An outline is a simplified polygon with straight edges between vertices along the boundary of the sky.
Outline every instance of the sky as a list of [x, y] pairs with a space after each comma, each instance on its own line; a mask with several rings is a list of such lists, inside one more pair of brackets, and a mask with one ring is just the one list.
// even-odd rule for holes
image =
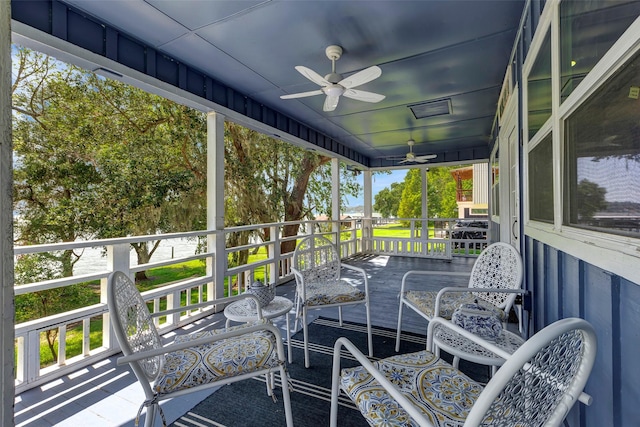
[[[374, 174], [372, 178], [372, 201], [375, 201], [375, 195], [384, 188], [388, 188], [393, 182], [402, 182], [404, 179], [408, 170], [392, 170], [390, 174]], [[361, 192], [357, 198], [347, 197], [347, 206], [359, 206], [364, 205], [364, 194]], [[360, 184], [363, 185], [363, 174], [359, 174], [357, 178]]]

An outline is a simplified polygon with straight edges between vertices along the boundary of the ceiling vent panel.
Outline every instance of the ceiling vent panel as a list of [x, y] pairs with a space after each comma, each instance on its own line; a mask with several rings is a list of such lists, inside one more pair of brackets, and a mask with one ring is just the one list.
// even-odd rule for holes
[[418, 104], [410, 105], [409, 107], [412, 111], [416, 119], [420, 119], [424, 118], [451, 114], [451, 101], [448, 97], [447, 99], [422, 103]]

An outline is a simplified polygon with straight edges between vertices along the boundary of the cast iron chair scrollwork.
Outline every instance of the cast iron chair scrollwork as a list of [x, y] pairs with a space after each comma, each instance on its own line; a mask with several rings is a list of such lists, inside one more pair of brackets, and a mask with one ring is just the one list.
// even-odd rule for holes
[[[298, 317], [302, 317], [304, 343], [305, 367], [309, 367], [307, 310], [317, 308], [338, 306], [340, 325], [342, 325], [342, 306], [364, 303], [366, 311], [369, 355], [373, 357], [373, 352], [368, 283], [367, 275], [364, 269], [343, 263], [334, 244], [328, 239], [322, 236], [314, 235], [302, 239], [298, 244], [294, 253], [292, 270], [296, 280], [296, 309], [297, 313], [296, 326]], [[341, 276], [342, 268], [348, 269], [357, 273], [362, 279], [363, 289], [348, 283]]]
[[[518, 293], [526, 293], [521, 288], [523, 273], [522, 258], [514, 247], [504, 242], [496, 242], [484, 249], [474, 263], [471, 273], [430, 270], [426, 271], [414, 270], [408, 272], [403, 276], [399, 298], [400, 298], [396, 341], [396, 352], [400, 349], [402, 319], [404, 305], [428, 320], [438, 316], [450, 320], [454, 311], [462, 304], [471, 303], [476, 301], [485, 308], [492, 311], [504, 322], [508, 321], [509, 312]], [[432, 276], [436, 279], [446, 276], [454, 276], [469, 277], [468, 287], [445, 287], [437, 291], [419, 290], [409, 289], [408, 279], [415, 275]]]
[[[505, 363], [484, 387], [428, 350], [396, 356], [374, 362], [369, 361], [346, 337], [339, 338], [335, 343], [332, 379], [331, 426], [337, 427], [338, 401], [341, 389], [353, 401], [371, 426], [471, 427], [476, 426], [560, 426], [569, 411], [578, 400], [587, 405], [591, 404], [591, 396], [583, 392], [594, 363], [597, 347], [595, 331], [584, 319], [574, 318], [562, 319], [546, 327], [529, 339], [515, 352], [511, 354], [444, 319], [437, 317], [430, 320], [427, 349], [432, 349], [433, 326], [440, 325], [449, 328], [504, 358]], [[361, 366], [340, 370], [342, 346], [355, 356]]]
[[[108, 277], [108, 304], [112, 325], [124, 356], [117, 359], [119, 364], [129, 363], [144, 391], [146, 399], [136, 417], [136, 426], [143, 407], [147, 407], [145, 427], [154, 426], [156, 415], [159, 411], [163, 425], [167, 425], [158, 402], [208, 388], [224, 385], [266, 374], [269, 394], [273, 393], [271, 375], [278, 371], [282, 379], [282, 393], [284, 402], [286, 423], [288, 427], [293, 426], [284, 348], [279, 329], [263, 320], [260, 307], [255, 296], [246, 294], [158, 312], [151, 314], [139, 291], [129, 277], [117, 270]], [[252, 324], [217, 330], [203, 331], [177, 336], [172, 344], [164, 346], [152, 318], [186, 311], [195, 308], [228, 303], [242, 298], [253, 298], [257, 304], [258, 321]]]

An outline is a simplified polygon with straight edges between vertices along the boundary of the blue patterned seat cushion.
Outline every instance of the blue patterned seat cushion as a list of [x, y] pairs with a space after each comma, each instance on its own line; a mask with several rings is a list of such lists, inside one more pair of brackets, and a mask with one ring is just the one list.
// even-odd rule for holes
[[[252, 333], [222, 340], [203, 345], [165, 354], [164, 362], [159, 374], [154, 383], [154, 391], [160, 394], [164, 394], [176, 391], [267, 368], [275, 368], [279, 366], [276, 338], [270, 331], [260, 330]], [[241, 325], [230, 328], [211, 331], [205, 331], [176, 337], [175, 343], [185, 342], [218, 334], [238, 328], [243, 328], [248, 325]]]
[[[473, 303], [477, 300], [478, 304], [490, 311], [503, 322], [507, 320], [507, 315], [503, 310], [490, 303], [479, 298], [471, 292], [450, 292], [444, 294], [441, 299], [440, 310], [440, 317], [450, 320], [453, 313], [461, 304]], [[405, 291], [405, 298], [418, 308], [429, 318], [433, 318], [436, 299], [438, 292], [432, 291], [412, 291]]]
[[306, 299], [305, 303], [308, 307], [341, 303], [360, 301], [364, 301], [366, 296], [365, 292], [345, 282], [339, 280], [320, 284], [306, 284], [305, 288], [305, 293]]
[[[416, 406], [421, 410], [435, 427], [455, 427], [462, 426], [470, 410], [482, 391], [483, 387], [427, 350], [414, 353], [395, 356], [372, 363]], [[354, 402], [371, 426], [407, 426], [418, 426], [397, 403], [366, 370], [359, 366], [354, 368], [343, 369], [341, 373], [341, 387]]]

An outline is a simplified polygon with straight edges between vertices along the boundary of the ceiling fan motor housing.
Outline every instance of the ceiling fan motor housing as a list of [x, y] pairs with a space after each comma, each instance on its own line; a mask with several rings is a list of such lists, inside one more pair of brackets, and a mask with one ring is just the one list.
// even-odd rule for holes
[[324, 77], [325, 79], [326, 80], [331, 83], [336, 84], [342, 80], [342, 76], [339, 74], [334, 72], [328, 74]]

